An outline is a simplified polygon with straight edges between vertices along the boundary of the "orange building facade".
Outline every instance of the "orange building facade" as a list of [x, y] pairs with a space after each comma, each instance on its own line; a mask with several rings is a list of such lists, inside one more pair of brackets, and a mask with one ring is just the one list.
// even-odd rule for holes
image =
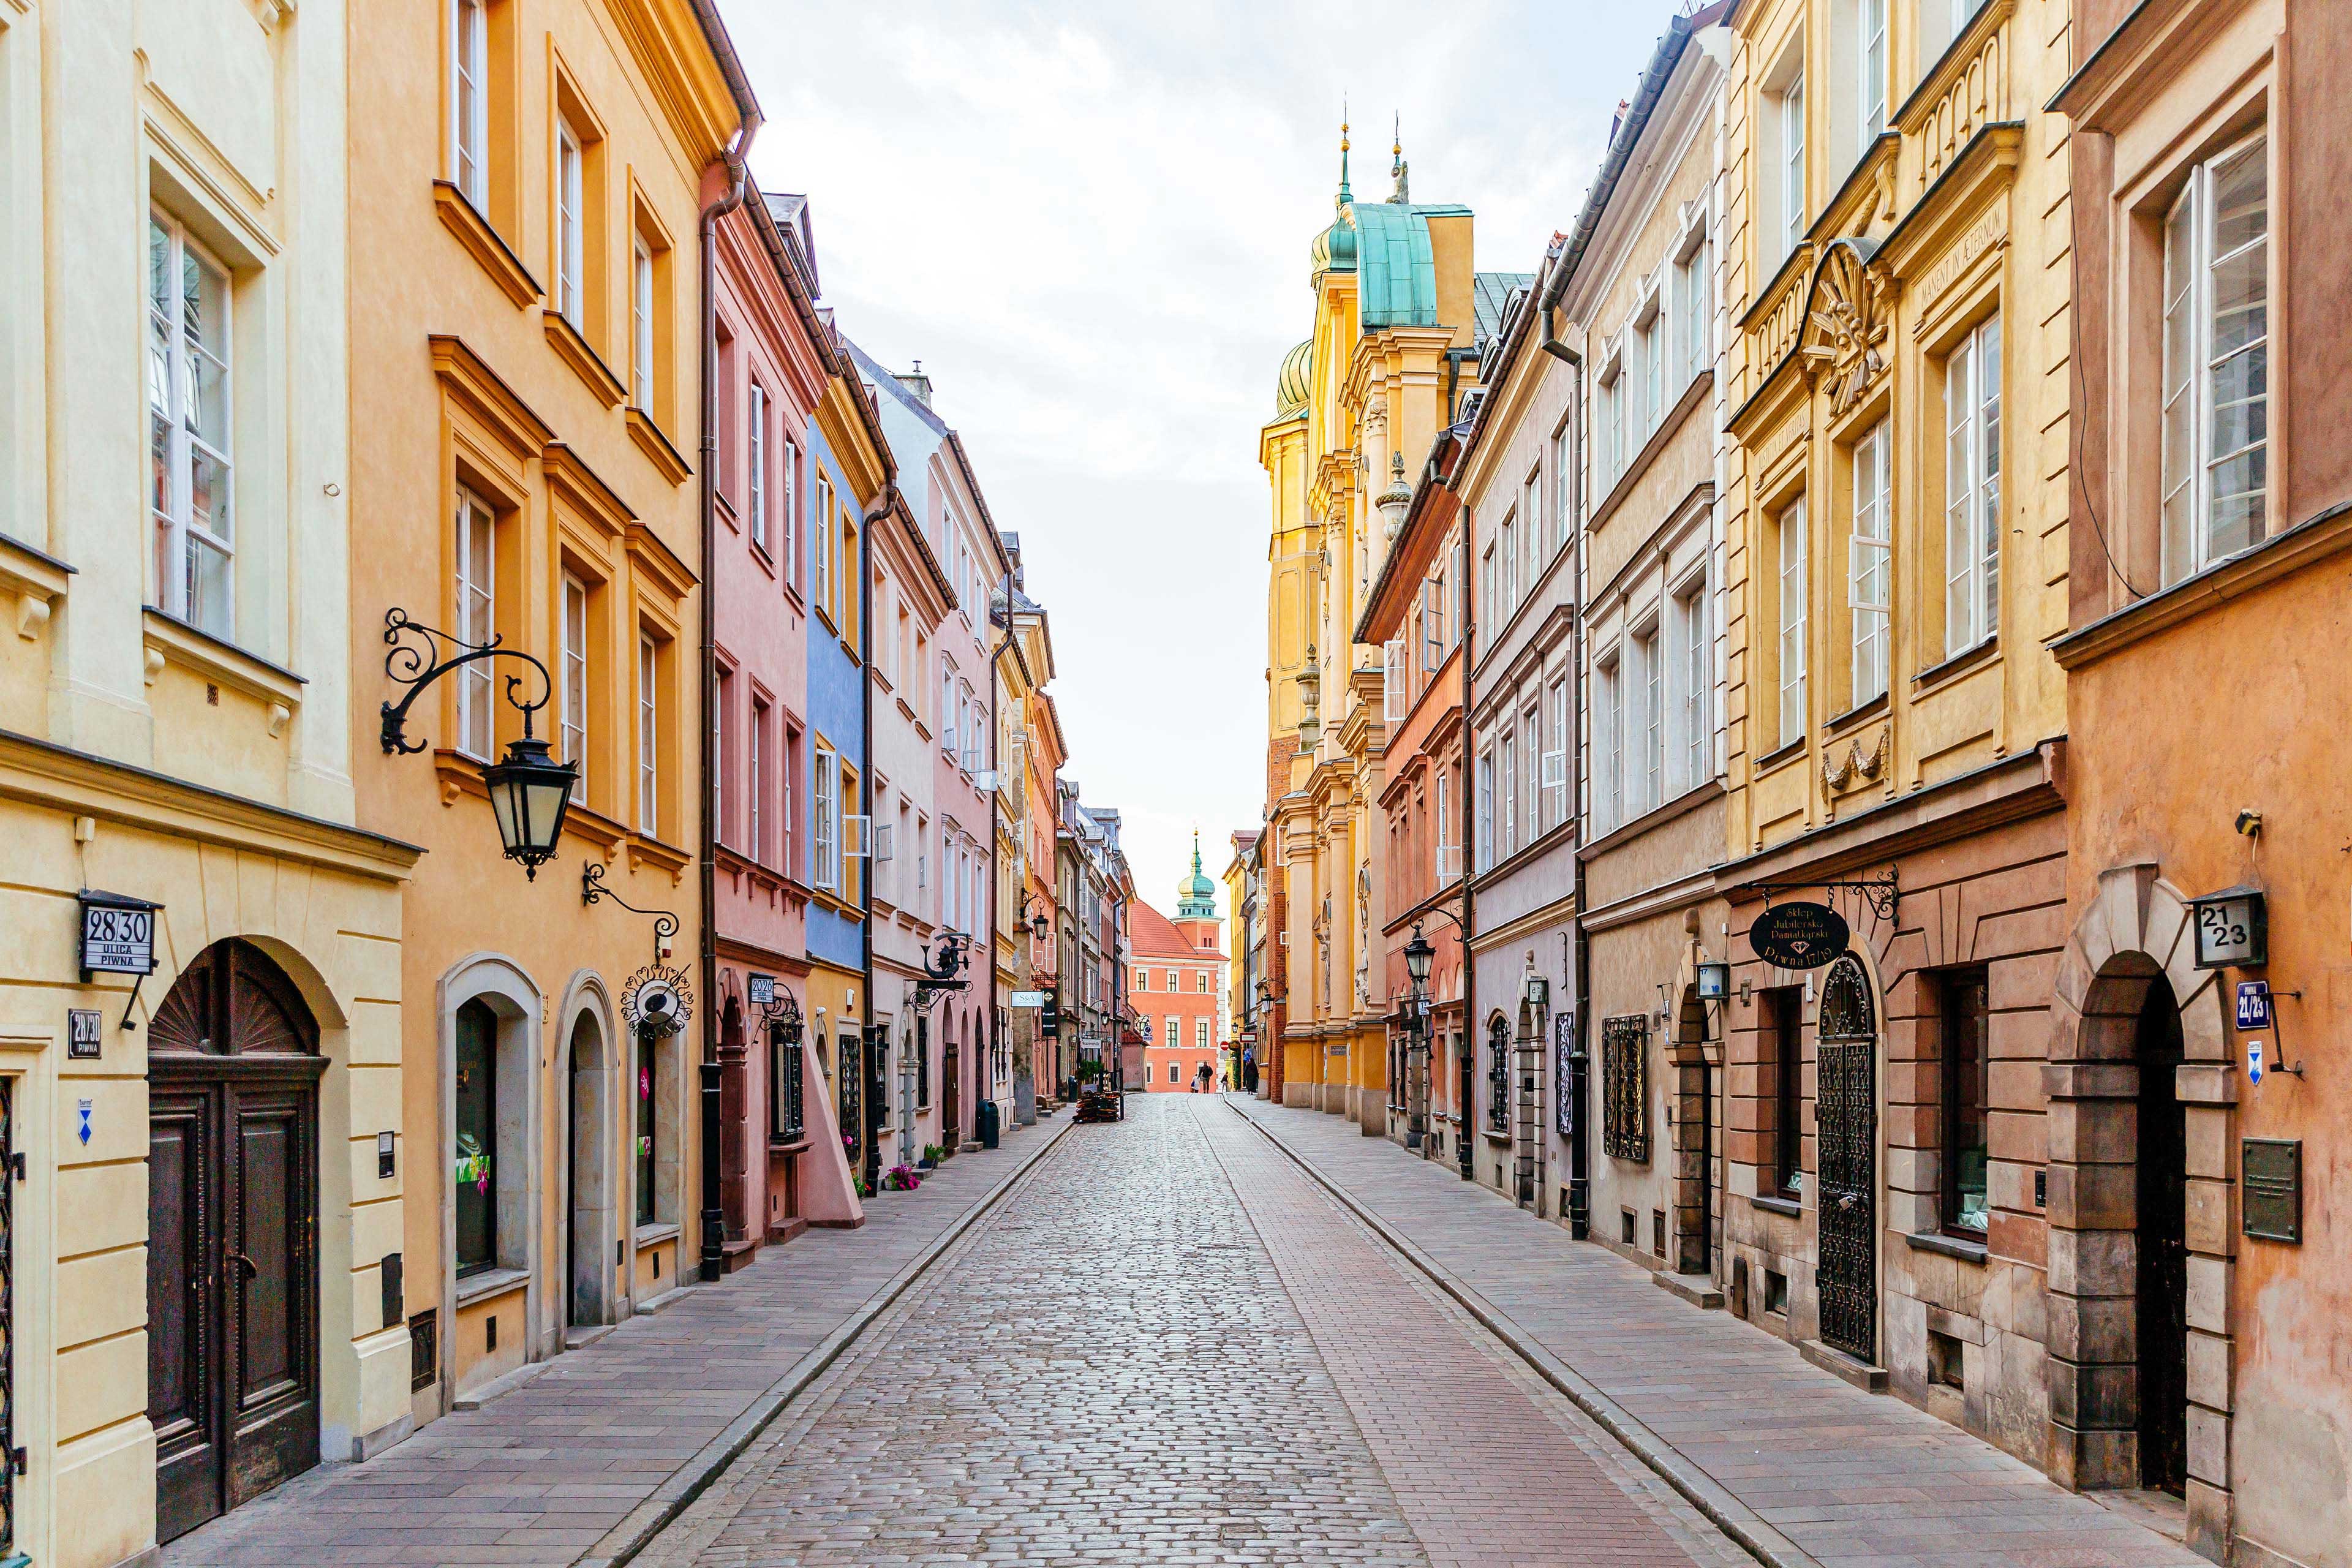
[[1222, 1064], [1230, 1043], [1224, 1006], [1228, 957], [1222, 943], [1222, 922], [1215, 914], [1214, 885], [1203, 873], [1196, 843], [1192, 873], [1180, 880], [1178, 911], [1173, 920], [1139, 900], [1132, 905], [1129, 933], [1129, 1003], [1150, 1025], [1150, 1042], [1145, 1050], [1144, 1087], [1150, 1092], [1186, 1092], [1202, 1081], [1223, 1088]]

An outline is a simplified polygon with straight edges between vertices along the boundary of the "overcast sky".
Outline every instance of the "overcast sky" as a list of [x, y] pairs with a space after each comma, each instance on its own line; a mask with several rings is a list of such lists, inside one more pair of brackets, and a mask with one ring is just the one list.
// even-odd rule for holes
[[1136, 5], [722, 0], [768, 120], [751, 160], [761, 186], [810, 195], [824, 298], [861, 346], [894, 370], [922, 361], [940, 415], [962, 434], [997, 524], [1022, 536], [1028, 592], [1048, 610], [1056, 661], [1055, 692], [1086, 802], [1119, 810], [1139, 892], [1168, 911], [1197, 828], [1210, 876], [1222, 879], [1232, 830], [1258, 825], [1264, 773], [1266, 479], [1256, 454], [1281, 356], [1312, 329], [1307, 248], [1330, 219], [1343, 93], [1353, 122], [1352, 185], [1363, 200], [1388, 195], [1391, 116], [1400, 113], [1414, 198], [1474, 207], [1479, 270], [1534, 270], [1549, 235], [1572, 224], [1620, 100], [1627, 97], [1677, 0], [1550, 0], [1534, 5], [1207, 0], [1175, 7]]

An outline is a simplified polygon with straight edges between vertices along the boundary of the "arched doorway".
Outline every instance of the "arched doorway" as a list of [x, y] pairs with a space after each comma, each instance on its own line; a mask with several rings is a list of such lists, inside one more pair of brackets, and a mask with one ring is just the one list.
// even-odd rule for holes
[[319, 1081], [325, 1068], [315, 1018], [287, 975], [257, 945], [230, 938], [207, 947], [177, 978], [155, 1014], [149, 1037], [151, 1158], [148, 1281], [149, 1417], [156, 1437], [158, 1541], [167, 1541], [317, 1465], [320, 1456], [317, 1222]]
[[611, 1176], [611, 1073], [602, 1023], [593, 1012], [583, 1009], [575, 1019], [567, 1042], [564, 1147], [567, 1152], [567, 1245], [565, 1326], [586, 1329], [613, 1321], [611, 1239], [617, 1234]]
[[1876, 1017], [1868, 976], [1850, 952], [1832, 963], [1822, 984], [1819, 1011], [1816, 1071], [1820, 1331], [1822, 1342], [1869, 1364], [1876, 1362]]
[[942, 1098], [940, 1142], [946, 1152], [954, 1153], [961, 1142], [962, 1082], [963, 1054], [950, 1014], [950, 1026], [942, 1044]]

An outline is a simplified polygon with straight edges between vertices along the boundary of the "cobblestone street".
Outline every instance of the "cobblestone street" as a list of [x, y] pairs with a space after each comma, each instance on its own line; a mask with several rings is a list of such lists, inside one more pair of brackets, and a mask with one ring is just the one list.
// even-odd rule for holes
[[1138, 1095], [1124, 1126], [1074, 1129], [1008, 1198], [990, 1226], [964, 1238], [638, 1559], [665, 1565], [1038, 1563], [1724, 1564], [1750, 1561], [1655, 1477], [1442, 1298], [1216, 1099]]

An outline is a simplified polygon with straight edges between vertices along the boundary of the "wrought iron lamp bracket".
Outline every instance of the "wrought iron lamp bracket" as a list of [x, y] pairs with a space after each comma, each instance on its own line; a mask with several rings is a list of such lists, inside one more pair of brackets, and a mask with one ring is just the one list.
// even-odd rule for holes
[[426, 742], [407, 741], [404, 731], [408, 712], [424, 692], [443, 676], [468, 665], [499, 658], [521, 659], [538, 672], [543, 691], [536, 701], [523, 702], [519, 695], [524, 678], [519, 674], [506, 677], [506, 700], [523, 718], [525, 738], [532, 736], [532, 716], [549, 704], [552, 696], [551, 674], [541, 660], [521, 650], [506, 647], [499, 636], [476, 645], [413, 619], [398, 605], [386, 612], [383, 639], [388, 648], [384, 665], [387, 678], [407, 689], [398, 700], [383, 702], [381, 742], [385, 754], [414, 754], [426, 750]]
[[1765, 881], [1745, 883], [1743, 890], [1761, 893], [1769, 909], [1772, 894], [1813, 889], [1843, 889], [1860, 892], [1880, 921], [1890, 921], [1895, 918], [1900, 893], [1897, 871], [1892, 866], [1883, 877], [1844, 879]]
[[667, 911], [640, 908], [629, 903], [612, 889], [604, 885], [604, 867], [592, 860], [583, 863], [582, 887], [583, 906], [593, 906], [606, 899], [630, 912], [653, 918], [655, 921], [655, 959], [657, 963], [668, 950], [668, 943], [680, 928], [677, 916]]

